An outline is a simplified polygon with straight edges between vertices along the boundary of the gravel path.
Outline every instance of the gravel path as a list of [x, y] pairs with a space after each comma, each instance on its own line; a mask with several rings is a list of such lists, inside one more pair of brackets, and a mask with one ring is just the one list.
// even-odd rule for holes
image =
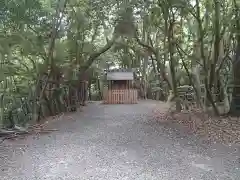
[[218, 145], [214, 145], [208, 146], [201, 143], [195, 138], [177, 130], [173, 126], [157, 123], [147, 118], [147, 115], [155, 105], [153, 101], [147, 101], [134, 105], [98, 105], [94, 103], [89, 104], [83, 112], [76, 113], [71, 115], [73, 119], [66, 118], [53, 124], [59, 131], [37, 137], [28, 137], [27, 139], [3, 143], [0, 147], [0, 180], [92, 180], [189, 180], [240, 180], [240, 163], [238, 158], [239, 152], [237, 148]]

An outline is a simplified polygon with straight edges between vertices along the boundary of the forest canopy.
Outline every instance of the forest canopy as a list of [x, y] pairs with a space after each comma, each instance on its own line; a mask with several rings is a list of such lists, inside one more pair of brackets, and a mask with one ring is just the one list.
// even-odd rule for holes
[[[56, 1], [46, 0], [13, 0], [0, 2], [0, 59], [1, 63], [0, 70], [0, 128], [13, 126], [17, 124], [23, 126], [32, 121], [38, 121], [45, 117], [54, 115], [67, 111], [75, 111], [78, 103], [84, 105], [87, 99], [96, 100], [102, 100], [105, 80], [104, 70], [114, 67], [130, 68], [135, 70], [136, 78], [136, 86], [139, 90], [140, 97], [165, 101], [170, 100], [176, 102], [176, 110], [181, 110], [182, 106], [181, 92], [186, 90], [180, 87], [187, 85], [192, 87], [196, 103], [203, 109], [212, 108], [215, 115], [238, 112], [239, 100], [237, 96], [240, 92], [238, 87], [240, 74], [238, 70], [240, 66], [240, 6], [237, 0], [111, 0], [60, 0]], [[80, 96], [78, 92], [86, 92]]]

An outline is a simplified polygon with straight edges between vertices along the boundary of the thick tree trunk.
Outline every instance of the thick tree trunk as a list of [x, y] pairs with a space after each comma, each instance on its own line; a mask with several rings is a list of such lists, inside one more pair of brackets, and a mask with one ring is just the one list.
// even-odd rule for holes
[[230, 110], [230, 114], [239, 116], [240, 114], [240, 70], [239, 72], [240, 66], [240, 22], [239, 17], [240, 13], [239, 11], [240, 9], [238, 5], [236, 0], [234, 0], [236, 24], [237, 43], [236, 53], [235, 54], [235, 58], [233, 62], [233, 67], [234, 85], [232, 97], [232, 100]]
[[230, 114], [239, 116], [240, 114], [240, 70], [239, 72], [240, 66], [240, 41], [239, 43], [236, 52], [236, 56], [233, 67], [233, 72], [234, 80], [233, 84], [234, 84], [233, 90], [232, 99], [230, 110]]
[[176, 75], [176, 62], [174, 58], [174, 46], [173, 39], [174, 41], [173, 37], [174, 33], [173, 35], [173, 25], [174, 25], [172, 21], [169, 26], [168, 39], [169, 45], [168, 43], [168, 48], [170, 57], [170, 61], [169, 62], [171, 74], [172, 84], [172, 88], [174, 96], [175, 96], [176, 108], [177, 111], [181, 111], [181, 106], [179, 97], [177, 88]]

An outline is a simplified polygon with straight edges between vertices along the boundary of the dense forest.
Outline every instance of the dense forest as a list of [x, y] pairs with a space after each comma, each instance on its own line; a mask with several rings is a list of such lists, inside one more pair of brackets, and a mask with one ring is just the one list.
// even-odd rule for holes
[[10, 128], [16, 125], [23, 126], [32, 121], [36, 122], [45, 117], [56, 115], [62, 112], [75, 111], [77, 106], [84, 105], [86, 100], [102, 100], [105, 75], [104, 70], [114, 67], [133, 68], [137, 77], [138, 87], [141, 97], [157, 100], [175, 102], [176, 110], [180, 111], [184, 102], [181, 95], [185, 87], [192, 87], [194, 100], [200, 108], [206, 110], [211, 109], [216, 116], [224, 114], [237, 114], [240, 106], [240, 90], [238, 89], [240, 73], [240, 20], [240, 4], [235, 0], [102, 0], [13, 0], [9, 1], [1, 1], [0, 10], [0, 58], [1, 62], [0, 71], [0, 128]]

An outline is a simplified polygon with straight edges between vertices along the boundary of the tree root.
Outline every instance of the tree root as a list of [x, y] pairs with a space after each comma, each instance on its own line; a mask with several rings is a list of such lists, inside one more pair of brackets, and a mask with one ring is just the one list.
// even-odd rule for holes
[[40, 125], [35, 125], [29, 126], [27, 129], [23, 129], [19, 130], [19, 128], [7, 129], [0, 129], [0, 137], [1, 139], [0, 144], [7, 140], [13, 139], [21, 137], [25, 135], [41, 134], [45, 134], [50, 133], [54, 131], [59, 131], [56, 129], [46, 129], [44, 128], [44, 124]]

